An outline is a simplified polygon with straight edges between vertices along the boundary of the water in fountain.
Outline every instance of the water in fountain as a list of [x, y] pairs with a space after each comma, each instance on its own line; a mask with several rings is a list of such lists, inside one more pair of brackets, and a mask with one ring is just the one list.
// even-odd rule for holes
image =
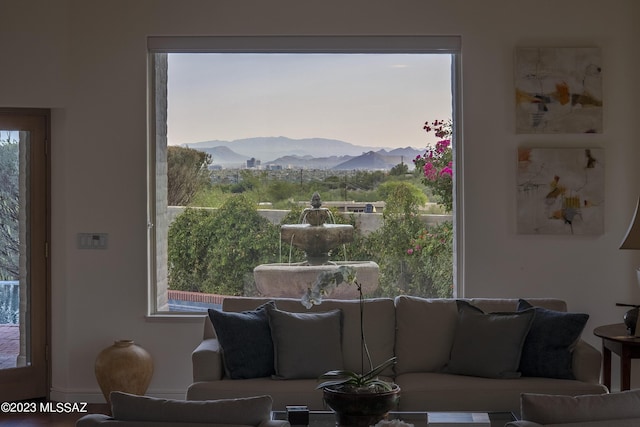
[[[336, 262], [330, 261], [331, 250], [354, 240], [354, 229], [352, 225], [346, 224], [336, 224], [329, 209], [321, 207], [320, 195], [316, 192], [311, 199], [311, 208], [305, 208], [301, 215], [299, 224], [286, 224], [281, 226], [280, 236], [282, 241], [304, 251], [306, 256], [306, 261], [299, 263], [280, 263], [259, 265], [254, 270], [254, 277], [258, 291], [264, 296], [281, 297], [300, 297], [315, 280], [321, 272], [334, 270], [337, 265], [352, 265], [356, 270], [358, 281], [363, 284], [363, 291], [368, 294], [377, 288], [379, 268], [375, 262], [369, 261], [344, 261]], [[352, 287], [337, 287], [329, 297], [334, 298], [352, 298], [357, 297], [357, 291]]]

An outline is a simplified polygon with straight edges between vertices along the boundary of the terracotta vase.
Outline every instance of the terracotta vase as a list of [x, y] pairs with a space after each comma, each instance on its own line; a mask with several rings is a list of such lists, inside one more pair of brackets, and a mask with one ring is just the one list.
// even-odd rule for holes
[[111, 346], [106, 348], [100, 352], [96, 359], [95, 366], [95, 373], [97, 381], [107, 402], [110, 403], [109, 395], [111, 391], [119, 391], [139, 395], [144, 395], [148, 387], [152, 377], [153, 371], [153, 362], [149, 353], [144, 349], [136, 344], [131, 340], [118, 340]]
[[340, 427], [366, 427], [374, 425], [380, 421], [386, 419], [388, 412], [396, 408], [400, 397], [400, 387], [395, 385], [392, 391], [386, 392], [369, 393], [345, 392], [336, 390], [328, 387], [323, 389], [323, 396], [326, 403], [336, 414], [336, 425]]

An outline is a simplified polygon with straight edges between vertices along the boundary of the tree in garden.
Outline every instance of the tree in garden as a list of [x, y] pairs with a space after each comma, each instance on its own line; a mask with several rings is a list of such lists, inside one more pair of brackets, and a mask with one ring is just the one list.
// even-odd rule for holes
[[297, 184], [281, 180], [274, 180], [268, 187], [266, 192], [267, 194], [267, 200], [268, 200], [274, 203], [288, 200], [294, 192]]
[[215, 241], [215, 230], [213, 226], [215, 211], [210, 209], [197, 209], [187, 208], [170, 224], [168, 235], [168, 283], [170, 289], [197, 292], [207, 292], [207, 287], [208, 265], [207, 256], [210, 245]]
[[411, 293], [415, 295], [417, 294], [437, 298], [450, 298], [453, 294], [453, 229], [451, 220], [438, 224], [430, 225], [419, 232], [412, 240], [407, 252], [407, 263], [413, 274]]
[[199, 190], [206, 188], [210, 185], [210, 175], [208, 170], [208, 166], [211, 162], [211, 156], [204, 152], [188, 148], [177, 146], [169, 146], [167, 150], [168, 206], [187, 206], [195, 196]]
[[174, 220], [169, 229], [168, 262], [169, 289], [229, 295], [245, 295], [255, 266], [277, 261], [279, 242], [278, 229], [266, 219], [259, 215], [255, 204], [241, 194], [231, 197], [217, 210], [188, 208]]
[[380, 185], [379, 192], [386, 202], [383, 214], [383, 225], [368, 236], [366, 246], [370, 250], [372, 260], [380, 265], [380, 274], [379, 279], [380, 285], [376, 296], [386, 296], [390, 297], [408, 293], [412, 279], [412, 275], [407, 265], [406, 258], [406, 248], [411, 244], [412, 238], [424, 227], [419, 218], [419, 207], [425, 203], [426, 197], [415, 185], [404, 181], [391, 181]]
[[400, 163], [394, 166], [393, 166], [389, 172], [390, 176], [402, 176], [408, 173], [408, 165], [404, 163]]
[[0, 140], [0, 280], [16, 280], [19, 276], [19, 157], [19, 143], [8, 136], [4, 140]]
[[387, 202], [383, 214], [387, 219], [394, 218], [401, 220], [411, 216], [417, 216], [419, 212], [419, 208], [428, 201], [422, 190], [409, 182], [403, 181], [388, 181], [378, 185], [378, 194]]
[[[450, 297], [453, 293], [453, 224], [450, 220], [443, 223], [427, 227], [417, 233], [406, 250], [408, 255], [407, 262], [414, 275], [413, 285], [421, 289], [421, 292], [433, 297]], [[452, 121], [449, 119], [426, 122], [423, 128], [427, 133], [433, 132], [435, 136], [439, 139], [434, 146], [428, 146], [425, 154], [417, 157], [414, 161], [417, 171], [423, 175], [422, 180], [425, 185], [430, 188], [448, 212], [453, 212], [453, 154], [451, 141], [452, 131]]]

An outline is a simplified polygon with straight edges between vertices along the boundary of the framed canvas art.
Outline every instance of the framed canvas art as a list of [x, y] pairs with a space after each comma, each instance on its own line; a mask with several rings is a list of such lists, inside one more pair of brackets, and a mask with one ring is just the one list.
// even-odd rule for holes
[[562, 133], [602, 133], [602, 79], [601, 50], [597, 48], [517, 48], [515, 70], [516, 110], [516, 133], [522, 134], [543, 133], [555, 134]]
[[596, 148], [518, 148], [517, 188], [517, 233], [522, 234], [589, 235], [603, 234], [604, 227], [604, 150]]

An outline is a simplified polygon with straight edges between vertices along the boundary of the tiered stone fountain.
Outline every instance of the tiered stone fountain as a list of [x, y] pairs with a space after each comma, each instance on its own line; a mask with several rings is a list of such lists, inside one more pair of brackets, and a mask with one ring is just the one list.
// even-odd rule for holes
[[[330, 251], [340, 245], [352, 242], [354, 231], [353, 226], [346, 224], [333, 224], [331, 213], [328, 208], [322, 208], [319, 194], [315, 192], [311, 201], [311, 208], [304, 209], [299, 224], [287, 224], [281, 226], [281, 240], [304, 251], [306, 255], [306, 261], [298, 263], [275, 263], [258, 265], [254, 270], [254, 277], [257, 289], [263, 296], [300, 298], [313, 283], [321, 272], [336, 270], [336, 266], [347, 265], [355, 268], [357, 281], [362, 284], [363, 293], [367, 295], [374, 291], [378, 286], [379, 267], [374, 261], [341, 261], [337, 262], [329, 261]], [[350, 299], [359, 297], [355, 286], [343, 285], [338, 287], [325, 297], [336, 299]]]

